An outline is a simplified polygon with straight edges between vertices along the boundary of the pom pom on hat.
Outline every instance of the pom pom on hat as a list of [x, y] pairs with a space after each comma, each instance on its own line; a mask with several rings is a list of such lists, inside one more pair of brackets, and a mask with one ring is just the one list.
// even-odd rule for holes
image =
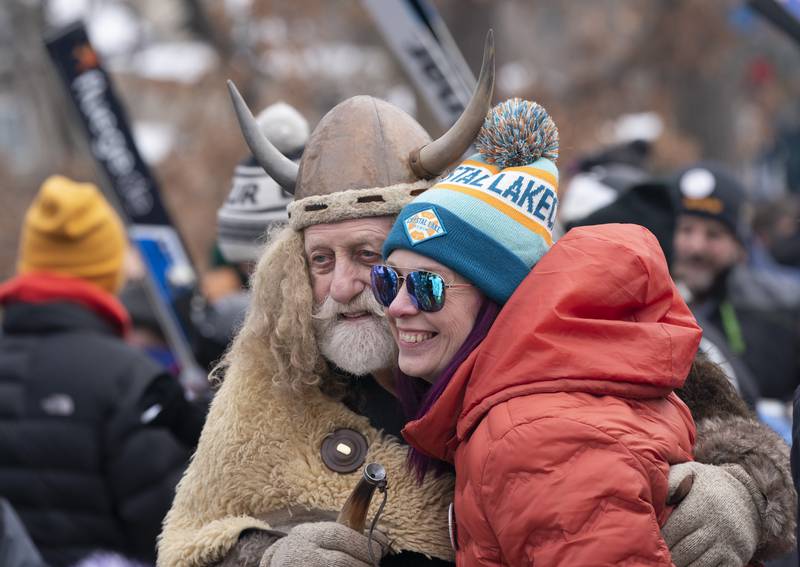
[[449, 174], [402, 209], [383, 247], [384, 258], [396, 249], [407, 249], [440, 262], [467, 279], [495, 302], [503, 305], [554, 241], [552, 235], [558, 204], [558, 171], [554, 162], [558, 155], [558, 130], [544, 108], [534, 102], [512, 99], [490, 109], [479, 134], [476, 145], [480, 151], [460, 164]]
[[746, 190], [733, 171], [721, 164], [710, 161], [702, 161], [684, 168], [670, 179], [671, 188], [679, 200], [678, 214], [700, 216], [720, 221], [740, 242], [746, 242], [748, 234]]
[[95, 185], [88, 183], [77, 183], [63, 176], [51, 176], [43, 184], [36, 198], [26, 213], [21, 236], [18, 270], [21, 274], [40, 271], [68, 275], [89, 281], [111, 293], [118, 292], [122, 282], [124, 256], [127, 248], [127, 239], [123, 223]]
[[263, 133], [278, 150], [291, 159], [295, 158], [305, 145], [310, 133], [308, 122], [295, 108], [286, 103], [281, 101], [267, 107], [255, 118]]
[[538, 103], [517, 98], [513, 98], [495, 106], [488, 112], [476, 141], [476, 147], [488, 163], [504, 168], [528, 165], [541, 157], [556, 162], [559, 152], [559, 136], [557, 127], [545, 109]]

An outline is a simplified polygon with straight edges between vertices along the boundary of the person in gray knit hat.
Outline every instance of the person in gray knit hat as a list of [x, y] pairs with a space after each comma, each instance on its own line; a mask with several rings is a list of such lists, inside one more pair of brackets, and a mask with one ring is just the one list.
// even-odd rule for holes
[[[254, 263], [260, 255], [268, 229], [275, 224], [285, 223], [288, 219], [287, 206], [292, 202], [292, 196], [287, 192], [259, 166], [252, 153], [235, 167], [230, 193], [217, 215], [218, 245], [226, 260], [233, 263]], [[255, 118], [261, 130], [280, 152], [295, 161], [299, 161], [309, 135], [308, 121], [295, 109], [282, 101], [267, 107]]]
[[[399, 210], [460, 159], [474, 139], [490, 106], [494, 73], [493, 49], [490, 35], [477, 88], [459, 121], [440, 138], [433, 140], [412, 117], [384, 101], [365, 96], [352, 97], [333, 108], [313, 130], [298, 166], [265, 139], [237, 92], [231, 92], [246, 139], [258, 162], [284, 189], [295, 194], [286, 228], [274, 235], [259, 260], [252, 279], [253, 300], [244, 324], [223, 362], [226, 378], [215, 396], [198, 449], [179, 486], [159, 542], [159, 567], [244, 566], [277, 567], [282, 565], [368, 567], [374, 559], [382, 565], [448, 565], [455, 559], [448, 531], [448, 509], [454, 489], [453, 475], [430, 476], [420, 485], [408, 467], [399, 432], [405, 422], [394, 394], [393, 370], [398, 357], [380, 305], [373, 299], [368, 282], [371, 266], [380, 262], [382, 245]], [[738, 510], [749, 515], [750, 494], [714, 488], [714, 465], [693, 472], [695, 487], [684, 502], [697, 496], [706, 506], [685, 516], [680, 505], [672, 515], [677, 540], [701, 538], [700, 555], [675, 564], [713, 565], [729, 539], [739, 539], [738, 529], [720, 518]], [[389, 488], [372, 536], [334, 522], [366, 463], [373, 461], [385, 466]], [[747, 538], [763, 540], [762, 526], [748, 527]], [[370, 518], [379, 510], [378, 502], [372, 503]]]
[[[269, 231], [288, 222], [287, 207], [293, 198], [259, 166], [255, 158], [250, 154], [234, 168], [230, 192], [217, 214], [217, 245], [225, 261], [233, 266], [227, 270], [235, 270], [237, 279], [244, 280], [249, 277], [262, 251]], [[250, 300], [250, 292], [245, 286], [235, 291], [192, 304], [192, 319], [197, 332], [195, 338], [195, 352], [201, 364], [210, 368], [222, 355], [242, 323]], [[257, 116], [256, 121], [262, 133], [285, 155], [299, 162], [309, 134], [308, 122], [296, 109], [284, 102], [277, 102], [267, 107]]]

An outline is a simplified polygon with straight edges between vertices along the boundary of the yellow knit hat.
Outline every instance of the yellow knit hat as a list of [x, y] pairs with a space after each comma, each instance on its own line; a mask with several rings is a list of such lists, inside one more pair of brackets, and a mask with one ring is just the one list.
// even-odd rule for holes
[[63, 176], [51, 176], [43, 184], [36, 198], [26, 214], [22, 230], [18, 268], [20, 274], [41, 271], [74, 276], [91, 282], [112, 293], [117, 293], [122, 282], [124, 256], [128, 244], [123, 223], [95, 185], [88, 183], [77, 183]]

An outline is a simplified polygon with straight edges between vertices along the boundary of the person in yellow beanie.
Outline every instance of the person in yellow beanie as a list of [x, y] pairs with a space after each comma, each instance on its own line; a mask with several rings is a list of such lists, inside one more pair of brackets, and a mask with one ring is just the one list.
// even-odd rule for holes
[[26, 215], [22, 232], [18, 265], [18, 273], [48, 272], [77, 277], [97, 285], [108, 292], [115, 293], [119, 290], [123, 281], [123, 265], [127, 244], [127, 240], [123, 223], [95, 185], [88, 183], [76, 183], [62, 176], [52, 176], [44, 182], [38, 195]]
[[71, 565], [98, 550], [114, 552], [139, 560], [154, 563], [156, 538], [177, 484], [202, 426], [203, 415], [189, 405], [177, 380], [142, 352], [125, 343], [124, 337], [130, 325], [128, 313], [115, 295], [121, 287], [127, 241], [124, 224], [96, 186], [55, 175], [46, 180], [26, 214], [21, 233], [17, 275], [0, 285], [2, 320], [0, 346], [0, 491], [14, 508], [49, 566]]

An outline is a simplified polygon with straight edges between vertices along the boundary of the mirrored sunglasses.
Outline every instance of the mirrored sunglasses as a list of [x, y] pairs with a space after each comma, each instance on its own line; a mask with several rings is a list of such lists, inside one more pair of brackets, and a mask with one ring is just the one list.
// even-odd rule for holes
[[404, 276], [397, 272], [396, 268], [386, 265], [374, 265], [371, 270], [371, 286], [375, 299], [384, 306], [389, 307], [398, 294], [404, 282], [408, 293], [413, 305], [422, 312], [436, 312], [443, 308], [445, 301], [445, 290], [448, 288], [467, 287], [472, 284], [447, 284], [441, 275], [429, 271], [417, 270], [410, 271]]

